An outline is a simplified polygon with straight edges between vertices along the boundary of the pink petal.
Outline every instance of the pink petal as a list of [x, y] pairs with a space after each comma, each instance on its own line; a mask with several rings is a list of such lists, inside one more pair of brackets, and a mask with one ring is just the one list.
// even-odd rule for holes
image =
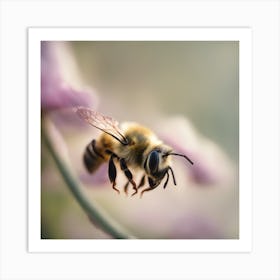
[[70, 61], [60, 61], [63, 59], [58, 55], [58, 51], [62, 52], [63, 51], [68, 52], [68, 60], [73, 60], [73, 56], [68, 48], [66, 43], [52, 42], [42, 42], [41, 45], [41, 105], [43, 110], [50, 110], [73, 107], [74, 106], [86, 106], [91, 107], [97, 103], [97, 98], [95, 93], [91, 90], [82, 90], [74, 88], [64, 77], [64, 73], [62, 67], [63, 63], [71, 65]]

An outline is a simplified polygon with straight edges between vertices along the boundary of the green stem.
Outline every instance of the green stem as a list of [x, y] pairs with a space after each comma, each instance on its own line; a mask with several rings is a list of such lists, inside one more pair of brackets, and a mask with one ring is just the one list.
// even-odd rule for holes
[[56, 151], [52, 144], [52, 142], [47, 132], [45, 127], [43, 127], [42, 132], [42, 137], [58, 168], [67, 186], [74, 196], [79, 204], [88, 215], [91, 221], [92, 221], [105, 232], [109, 234], [113, 237], [118, 239], [122, 239], [135, 238], [127, 233], [122, 229], [120, 227], [116, 222], [112, 221], [108, 216], [95, 206], [88, 200], [86, 198], [83, 194], [80, 187], [78, 182], [74, 176], [71, 173], [66, 164]]

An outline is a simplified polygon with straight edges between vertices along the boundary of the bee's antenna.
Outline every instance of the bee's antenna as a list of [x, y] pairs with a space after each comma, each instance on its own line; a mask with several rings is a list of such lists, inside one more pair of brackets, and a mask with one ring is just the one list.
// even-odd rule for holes
[[174, 153], [170, 152], [172, 153], [168, 153], [164, 155], [164, 157], [167, 156], [172, 155], [184, 157], [186, 159], [193, 165], [194, 164], [192, 160], [190, 160], [187, 156], [182, 154]]

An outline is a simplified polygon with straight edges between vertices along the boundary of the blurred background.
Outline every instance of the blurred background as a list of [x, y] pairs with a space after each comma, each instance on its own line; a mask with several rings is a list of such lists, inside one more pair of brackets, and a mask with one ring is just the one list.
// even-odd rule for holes
[[[96, 42], [49, 42], [48, 48], [53, 50], [53, 54], [46, 56], [42, 51], [42, 62], [49, 62], [50, 58], [54, 63], [42, 63], [42, 94], [42, 110], [47, 112], [56, 127], [59, 145], [63, 145], [73, 166], [75, 174], [83, 184], [83, 190], [89, 198], [97, 202], [118, 222], [138, 238], [229, 239], [239, 238], [238, 164], [239, 145], [239, 42], [223, 41], [188, 41], [140, 42], [114, 41]], [[47, 99], [45, 95], [50, 95], [49, 91], [44, 91], [45, 84], [51, 82], [43, 77], [51, 72], [59, 75], [63, 90], [67, 84], [78, 102], [85, 92], [90, 96], [85, 105], [113, 117], [119, 121], [136, 121], [154, 130], [161, 139], [177, 151], [187, 154], [194, 162], [194, 166], [179, 158], [173, 158], [173, 168], [177, 181], [177, 186], [173, 186], [171, 179], [165, 191], [161, 186], [150, 192], [145, 193], [142, 199], [137, 196], [127, 198], [123, 192], [119, 195], [111, 188], [107, 174], [107, 166], [102, 166], [96, 174], [88, 175], [83, 167], [82, 156], [86, 145], [100, 134], [97, 129], [81, 123], [76, 116], [63, 105], [67, 95], [63, 96], [59, 90], [51, 89], [55, 96]], [[42, 226], [42, 238], [111, 238], [91, 223], [67, 189], [50, 156], [42, 144], [41, 216]], [[50, 100], [56, 99], [60, 94], [62, 102], [57, 106], [50, 106]], [[118, 174], [117, 183], [120, 190], [125, 183], [124, 178]]]

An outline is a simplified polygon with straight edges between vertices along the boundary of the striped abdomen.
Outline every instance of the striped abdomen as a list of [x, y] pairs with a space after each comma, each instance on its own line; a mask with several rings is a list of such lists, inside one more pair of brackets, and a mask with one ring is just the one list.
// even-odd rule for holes
[[94, 139], [88, 144], [86, 148], [83, 156], [83, 160], [86, 168], [87, 168], [88, 172], [92, 173], [97, 170], [99, 166], [103, 163], [105, 159], [100, 149], [101, 148], [98, 148], [96, 144], [96, 140]]

